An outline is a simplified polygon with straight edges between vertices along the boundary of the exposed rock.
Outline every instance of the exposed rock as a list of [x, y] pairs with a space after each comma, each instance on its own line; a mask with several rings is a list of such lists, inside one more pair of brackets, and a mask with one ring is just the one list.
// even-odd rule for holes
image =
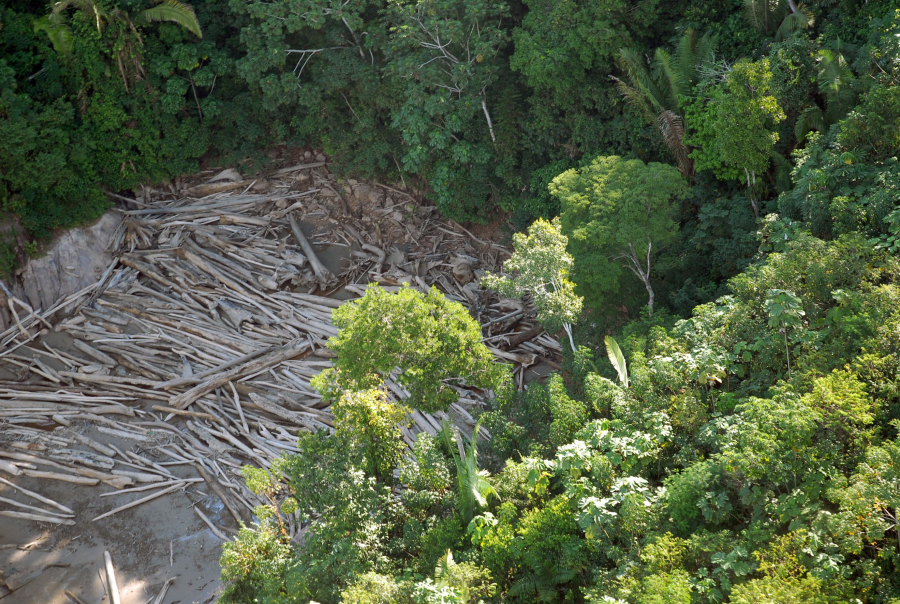
[[17, 271], [18, 283], [14, 285], [14, 294], [35, 309], [48, 309], [59, 300], [96, 282], [112, 262], [113, 254], [107, 248], [122, 218], [118, 211], [106, 212], [93, 226], [68, 230], [49, 246], [43, 256], [31, 260], [23, 267]]

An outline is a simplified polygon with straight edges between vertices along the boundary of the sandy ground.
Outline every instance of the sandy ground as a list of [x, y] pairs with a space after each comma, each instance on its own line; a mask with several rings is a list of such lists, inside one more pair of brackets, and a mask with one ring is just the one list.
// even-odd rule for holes
[[[142, 604], [153, 601], [168, 578], [177, 577], [167, 591], [163, 604], [203, 604], [214, 601], [221, 584], [219, 580], [219, 562], [221, 542], [191, 509], [196, 504], [217, 526], [237, 529], [237, 525], [216, 496], [202, 483], [196, 483], [185, 489], [95, 522], [91, 520], [113, 508], [145, 497], [150, 491], [100, 496], [105, 493], [119, 493], [114, 488], [106, 486], [84, 486], [20, 476], [13, 480], [16, 484], [50, 498], [75, 511], [76, 526], [49, 525], [32, 521], [0, 517], [0, 604], [75, 604], [64, 592], [69, 591], [86, 604], [101, 604], [110, 602], [105, 586], [104, 551], [109, 551], [115, 565], [122, 604]], [[350, 250], [340, 246], [319, 247], [320, 260], [333, 272], [338, 273]], [[86, 360], [83, 354], [71, 345], [72, 338], [68, 333], [50, 332], [41, 338], [56, 349]], [[135, 442], [109, 436], [89, 427], [80, 427], [78, 431], [98, 442], [115, 445], [124, 451], [134, 450]], [[0, 484], [0, 496], [27, 504], [45, 507], [10, 487]], [[169, 470], [177, 476], [193, 478], [198, 476], [192, 467], [170, 466]], [[0, 366], [0, 379], [17, 380], [23, 378]], [[42, 360], [58, 371], [66, 368], [42, 355]], [[316, 225], [303, 223], [303, 230], [312, 235]], [[86, 447], [75, 445], [76, 449], [92, 451]]]
[[[164, 598], [164, 604], [204, 604], [213, 601], [220, 586], [218, 561], [221, 553], [221, 542], [191, 509], [195, 504], [217, 525], [237, 529], [236, 523], [224, 510], [222, 503], [203, 483], [195, 483], [179, 491], [95, 522], [91, 519], [114, 508], [142, 498], [152, 491], [119, 494], [117, 490], [108, 486], [84, 486], [20, 476], [15, 478], [16, 484], [67, 506], [75, 512], [76, 526], [54, 525], [19, 519], [0, 517], [0, 604], [74, 604], [64, 591], [69, 590], [85, 604], [100, 604], [110, 602], [105, 586], [104, 551], [109, 551], [114, 563], [122, 604], [143, 604], [154, 600], [167, 578], [177, 577]], [[112, 444], [124, 451], [134, 450], [135, 442], [106, 435], [88, 426], [75, 427], [79, 433], [105, 444]], [[43, 337], [55, 348], [78, 357], [81, 353], [70, 345], [71, 335], [52, 332]], [[0, 497], [48, 508], [9, 486], [0, 484]], [[195, 478], [196, 470], [189, 466], [169, 466], [168, 470], [178, 477]]]
[[[166, 593], [165, 604], [207, 603], [214, 600], [218, 586], [220, 542], [192, 511], [193, 502], [197, 502], [215, 522], [228, 525], [230, 519], [219, 516], [221, 511], [208, 507], [214, 500], [206, 494], [202, 486], [194, 486], [181, 493], [164, 497], [93, 523], [89, 520], [109, 509], [111, 500], [118, 506], [137, 499], [147, 493], [131, 493], [100, 498], [100, 493], [115, 489], [64, 484], [50, 488], [45, 480], [17, 480], [23, 486], [63, 503], [76, 512], [76, 526], [57, 526], [6, 518], [0, 521], [0, 543], [18, 545], [0, 550], [0, 566], [6, 586], [15, 590], [0, 598], [2, 604], [72, 604], [64, 591], [69, 590], [85, 604], [110, 602], [105, 586], [104, 551], [109, 550], [113, 560], [122, 604], [142, 604], [154, 598], [168, 577], [178, 577]], [[30, 500], [5, 486], [0, 492], [0, 496], [25, 502]]]

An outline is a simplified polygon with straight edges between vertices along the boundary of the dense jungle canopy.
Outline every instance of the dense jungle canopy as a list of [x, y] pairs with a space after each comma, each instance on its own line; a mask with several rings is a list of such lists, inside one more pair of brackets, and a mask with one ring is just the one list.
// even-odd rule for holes
[[[506, 274], [483, 276], [483, 287], [533, 302], [540, 322], [564, 342], [566, 362], [557, 373], [520, 391], [481, 343], [480, 328], [461, 306], [433, 293], [370, 291], [335, 314], [335, 369], [319, 376], [317, 386], [334, 404], [336, 431], [309, 435], [271, 471], [246, 470], [249, 485], [272, 501], [222, 554], [223, 603], [526, 603], [685, 604], [900, 603], [900, 4], [899, 0], [267, 0], [70, 0], [0, 0], [0, 206], [34, 242], [101, 215], [117, 195], [195, 171], [209, 158], [262, 170], [278, 148], [322, 148], [339, 174], [407, 185], [456, 221], [487, 222], [501, 216], [515, 234]], [[407, 409], [384, 399], [382, 376], [400, 370], [412, 408], [445, 409], [460, 382], [494, 393], [479, 419], [492, 438], [463, 444], [448, 426], [437, 438], [422, 434], [410, 452], [398, 437]], [[310, 525], [302, 543], [288, 542], [279, 526], [287, 513]], [[0, 243], [0, 270], [11, 271], [17, 251], [9, 238]]]

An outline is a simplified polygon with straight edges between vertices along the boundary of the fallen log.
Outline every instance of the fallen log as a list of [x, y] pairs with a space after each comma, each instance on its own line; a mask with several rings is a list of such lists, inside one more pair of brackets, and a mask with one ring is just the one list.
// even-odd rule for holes
[[184, 409], [201, 397], [224, 385], [229, 382], [275, 366], [304, 352], [309, 348], [309, 344], [305, 342], [299, 343], [294, 342], [267, 354], [247, 364], [219, 374], [201, 383], [184, 393], [175, 396], [170, 399], [170, 406], [180, 409]]
[[303, 233], [296, 216], [292, 213], [289, 217], [292, 232], [303, 250], [322, 288], [324, 289], [336, 281], [336, 277], [322, 264], [308, 240]]

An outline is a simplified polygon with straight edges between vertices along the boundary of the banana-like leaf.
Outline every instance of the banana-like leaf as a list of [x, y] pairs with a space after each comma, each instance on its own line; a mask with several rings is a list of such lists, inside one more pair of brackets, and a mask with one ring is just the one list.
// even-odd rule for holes
[[53, 13], [35, 20], [33, 27], [35, 32], [42, 31], [46, 33], [55, 51], [61, 55], [67, 57], [71, 55], [73, 34], [70, 28], [65, 22], [63, 15], [58, 13]]
[[162, 0], [157, 6], [144, 10], [139, 13], [139, 17], [143, 20], [148, 22], [159, 21], [168, 21], [176, 23], [191, 32], [195, 34], [198, 38], [202, 38], [202, 32], [194, 10], [190, 5], [174, 0]]
[[620, 381], [624, 387], [629, 388], [629, 381], [626, 361], [622, 352], [616, 340], [610, 336], [606, 336], [604, 339], [608, 356], [611, 362], [618, 374]]

